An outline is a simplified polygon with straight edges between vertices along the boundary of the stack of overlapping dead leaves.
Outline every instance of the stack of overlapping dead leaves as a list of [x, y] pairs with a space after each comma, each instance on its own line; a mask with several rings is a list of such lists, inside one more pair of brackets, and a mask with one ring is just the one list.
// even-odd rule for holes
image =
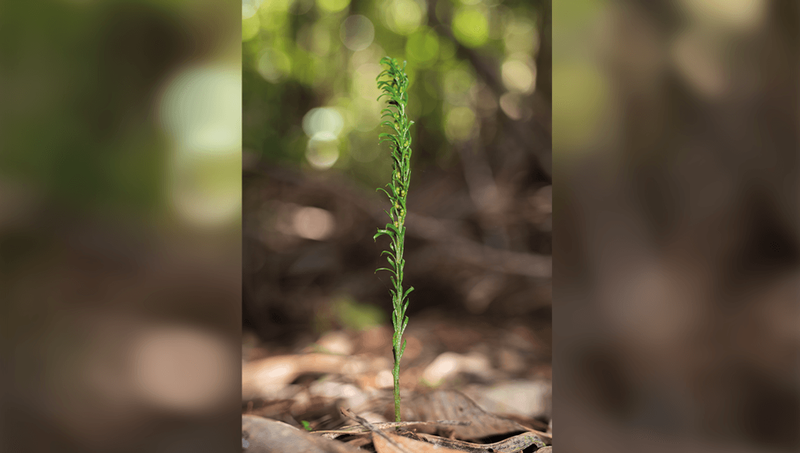
[[510, 419], [486, 412], [466, 396], [458, 392], [450, 390], [441, 390], [413, 397], [403, 408], [407, 422], [372, 423], [343, 407], [341, 413], [353, 423], [338, 429], [307, 432], [282, 422], [254, 415], [244, 415], [242, 428], [243, 450], [249, 453], [273, 453], [298, 452], [321, 453], [353, 453], [366, 451], [380, 453], [441, 453], [454, 452], [487, 453], [550, 452], [552, 440], [550, 433], [537, 430]]

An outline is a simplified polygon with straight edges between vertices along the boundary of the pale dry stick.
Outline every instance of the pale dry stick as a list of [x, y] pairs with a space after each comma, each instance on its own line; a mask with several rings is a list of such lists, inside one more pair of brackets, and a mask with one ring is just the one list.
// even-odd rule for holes
[[[374, 427], [381, 430], [394, 427], [400, 427], [426, 425], [455, 426], [468, 426], [472, 423], [468, 421], [436, 420], [438, 421], [414, 422], [393, 422], [373, 423]], [[334, 430], [330, 430], [310, 431], [314, 434], [319, 434], [324, 437], [333, 439], [341, 435], [350, 435], [371, 433], [369, 429], [361, 425], [353, 425]]]
[[531, 433], [525, 433], [517, 435], [499, 442], [488, 444], [478, 444], [462, 441], [444, 438], [426, 434], [418, 433], [417, 436], [426, 441], [432, 444], [469, 453], [517, 453], [522, 451], [532, 445], [536, 445], [537, 449], [547, 446], [544, 442], [535, 435]]

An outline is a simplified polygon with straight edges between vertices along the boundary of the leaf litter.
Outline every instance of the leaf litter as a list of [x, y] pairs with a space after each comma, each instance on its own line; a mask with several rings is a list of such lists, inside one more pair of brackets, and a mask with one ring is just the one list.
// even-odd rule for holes
[[[421, 418], [417, 421], [372, 423], [346, 408], [341, 408], [342, 415], [358, 424], [332, 430], [323, 430], [307, 432], [282, 422], [251, 415], [243, 415], [243, 443], [249, 445], [242, 450], [249, 453], [308, 452], [338, 453], [372, 451], [379, 453], [441, 453], [456, 452], [479, 453], [513, 453], [544, 450], [553, 438], [548, 434], [522, 425], [512, 420], [486, 412], [466, 396], [454, 390], [439, 390], [413, 398], [408, 412], [420, 414]], [[507, 436], [502, 440], [490, 443], [467, 442], [495, 436]], [[421, 420], [447, 414], [451, 419]], [[448, 433], [449, 437], [433, 434], [437, 432]]]
[[[286, 349], [245, 350], [243, 365], [243, 452], [373, 452], [377, 453], [418, 452], [516, 453], [551, 452], [552, 439], [549, 410], [550, 391], [549, 363], [531, 356], [532, 342], [519, 340], [527, 336], [497, 334], [479, 325], [461, 324], [459, 330], [442, 325], [441, 321], [426, 325], [422, 320], [408, 342], [415, 345], [403, 382], [402, 422], [394, 422], [390, 383], [384, 375], [392, 363], [383, 354], [392, 332], [382, 327], [372, 331], [326, 334], [316, 343], [304, 348], [295, 346], [294, 353]], [[468, 362], [458, 366], [458, 372], [448, 375], [438, 389], [432, 389], [424, 380], [424, 371], [435, 366], [436, 359], [442, 355], [464, 357], [466, 361], [482, 355], [483, 370], [476, 374]], [[456, 339], [450, 332], [469, 333], [469, 340], [447, 346], [439, 338]], [[525, 398], [523, 389], [535, 390], [540, 387], [547, 389], [540, 397]], [[510, 351], [522, 358], [515, 361], [504, 361], [498, 351]], [[501, 400], [490, 397], [501, 394]]]

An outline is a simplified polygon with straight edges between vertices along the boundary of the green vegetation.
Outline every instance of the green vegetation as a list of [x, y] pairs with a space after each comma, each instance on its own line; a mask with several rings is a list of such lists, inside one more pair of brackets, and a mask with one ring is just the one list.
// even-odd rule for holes
[[333, 315], [338, 324], [348, 329], [355, 331], [362, 331], [382, 324], [386, 321], [385, 312], [378, 307], [373, 305], [358, 302], [349, 297], [345, 296], [337, 299], [333, 305]]
[[[408, 303], [407, 297], [414, 287], [403, 290], [403, 272], [405, 261], [403, 257], [405, 233], [406, 202], [410, 181], [411, 134], [409, 129], [413, 122], [409, 120], [405, 110], [408, 103], [408, 78], [405, 72], [405, 62], [402, 68], [395, 59], [384, 57], [380, 62], [389, 67], [378, 75], [377, 85], [383, 92], [378, 98], [388, 97], [388, 106], [382, 110], [381, 118], [388, 118], [381, 124], [392, 129], [392, 132], [379, 134], [379, 142], [389, 142], [391, 146], [391, 153], [393, 165], [391, 181], [386, 186], [387, 190], [380, 188], [389, 198], [391, 207], [388, 213], [390, 220], [385, 229], [379, 229], [373, 239], [386, 234], [391, 240], [389, 248], [381, 253], [387, 257], [390, 268], [379, 268], [392, 273], [391, 279], [393, 286], [391, 290], [393, 308], [392, 321], [394, 329], [393, 342], [394, 367], [393, 372], [394, 382], [395, 420], [400, 422], [399, 368], [402, 355], [407, 343], [401, 339], [409, 320], [405, 314]], [[388, 80], [380, 80], [383, 76], [388, 76]]]
[[[262, 162], [340, 175], [350, 180], [366, 192], [386, 183], [391, 161], [384, 159], [374, 139], [380, 120], [380, 105], [373, 100], [381, 93], [373, 82], [382, 69], [377, 62], [387, 54], [401, 62], [413, 83], [408, 88], [408, 117], [417, 122], [411, 134], [425, 134], [424, 143], [416, 141], [414, 158], [417, 171], [459, 168], [456, 147], [476, 138], [486, 118], [493, 124], [504, 115], [504, 109], [524, 119], [532, 86], [519, 83], [536, 79], [533, 61], [538, 44], [539, 22], [537, 1], [507, 0], [501, 2], [393, 0], [272, 0], [244, 0], [242, 22], [242, 144], [246, 154], [257, 155]], [[496, 78], [487, 83], [468, 58], [471, 52], [479, 53]], [[511, 62], [511, 71], [503, 71], [502, 65]], [[502, 104], [498, 98], [509, 91]], [[431, 16], [432, 9], [441, 14]]]

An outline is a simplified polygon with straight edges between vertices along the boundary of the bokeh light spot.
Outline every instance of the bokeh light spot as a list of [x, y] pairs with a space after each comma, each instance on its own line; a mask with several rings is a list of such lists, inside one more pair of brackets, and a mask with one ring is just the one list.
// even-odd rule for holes
[[174, 152], [170, 162], [170, 197], [177, 214], [182, 218], [198, 226], [212, 228], [225, 225], [241, 212], [241, 179], [236, 176], [236, 168], [241, 168], [241, 128], [242, 110], [241, 95], [242, 85], [240, 68], [212, 67], [190, 68], [182, 71], [166, 85], [160, 105], [160, 119], [164, 128], [175, 140]]
[[224, 67], [191, 67], [182, 71], [168, 82], [159, 106], [160, 121], [165, 130], [175, 138], [181, 148], [196, 152], [216, 154], [238, 153], [241, 137], [241, 94], [242, 85], [240, 71]]
[[454, 15], [452, 23], [453, 33], [460, 43], [468, 47], [478, 47], [482, 45], [487, 41], [489, 28], [488, 20], [485, 14], [478, 9], [472, 8], [462, 8]]
[[258, 10], [261, 5], [262, 0], [242, 0], [242, 19], [248, 19], [254, 16]]
[[333, 233], [335, 229], [335, 218], [329, 211], [314, 207], [301, 207], [295, 211], [292, 220], [292, 225], [297, 236], [307, 239], [321, 241], [329, 238]]
[[264, 79], [272, 83], [276, 83], [282, 80], [285, 76], [291, 72], [291, 61], [287, 55], [279, 50], [271, 48], [267, 48], [263, 53], [259, 59], [257, 69]]
[[502, 64], [502, 80], [506, 87], [511, 91], [528, 94], [533, 92], [535, 83], [535, 75], [534, 70], [522, 61], [514, 59], [510, 59]]
[[463, 142], [476, 134], [475, 122], [476, 116], [474, 112], [469, 108], [465, 107], [455, 107], [447, 115], [445, 127], [445, 134], [450, 142]]
[[423, 27], [409, 37], [406, 46], [406, 52], [410, 60], [422, 67], [429, 66], [435, 62], [439, 51], [439, 41], [435, 32], [431, 29], [427, 27]]
[[339, 158], [339, 141], [333, 133], [326, 131], [316, 133], [309, 141], [306, 150], [306, 160], [316, 169], [324, 170], [328, 169], [334, 165]]
[[402, 35], [408, 35], [416, 31], [422, 23], [423, 17], [423, 13], [421, 8], [418, 3], [413, 0], [393, 0], [391, 6], [385, 10], [386, 14], [386, 20], [387, 24], [392, 31]]
[[343, 21], [340, 30], [340, 37], [345, 46], [352, 51], [358, 51], [363, 50], [370, 46], [374, 39], [374, 27], [371, 21], [363, 15], [353, 15]]
[[350, 0], [317, 0], [317, 6], [322, 10], [326, 12], [333, 13], [341, 11], [349, 5]]
[[249, 41], [257, 35], [260, 28], [260, 21], [259, 16], [254, 14], [250, 17], [242, 20], [242, 41]]
[[212, 409], [227, 396], [224, 389], [235, 382], [236, 374], [229, 371], [235, 364], [229, 359], [231, 352], [225, 341], [210, 332], [191, 327], [175, 326], [164, 326], [142, 333], [133, 340], [126, 358], [127, 364], [135, 378], [135, 384], [139, 395], [152, 404], [171, 411], [191, 413]]
[[302, 123], [303, 130], [310, 138], [320, 133], [326, 133], [331, 135], [337, 139], [344, 126], [344, 120], [341, 114], [335, 108], [313, 108], [304, 117]]
[[528, 105], [524, 103], [519, 93], [509, 92], [502, 95], [499, 100], [499, 104], [503, 112], [510, 118], [514, 120], [527, 120], [532, 115], [532, 111]]

